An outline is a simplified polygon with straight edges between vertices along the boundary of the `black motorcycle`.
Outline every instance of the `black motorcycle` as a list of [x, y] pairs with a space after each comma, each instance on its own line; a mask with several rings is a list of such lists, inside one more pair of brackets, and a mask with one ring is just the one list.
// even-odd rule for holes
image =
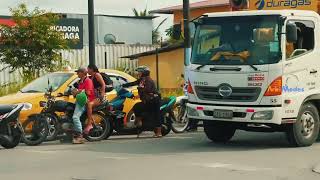
[[48, 135], [49, 131], [49, 126], [48, 122], [45, 117], [41, 114], [33, 114], [29, 116], [26, 121], [23, 122], [22, 125], [24, 133], [22, 138], [22, 142], [23, 142], [27, 145], [31, 146], [35, 146], [40, 144], [45, 141]]
[[19, 118], [20, 111], [22, 110], [24, 106], [23, 104], [18, 104], [20, 105], [0, 105], [0, 145], [4, 147], [5, 148], [10, 149], [16, 147], [19, 143], [23, 135], [23, 130], [18, 118]]
[[[49, 135], [46, 140], [56, 140], [58, 135], [66, 135], [70, 138], [73, 131], [73, 122], [72, 118], [75, 108], [75, 104], [73, 103], [61, 100], [57, 100], [58, 97], [66, 96], [70, 96], [71, 92], [69, 91], [65, 94], [58, 94], [58, 96], [53, 96], [50, 90], [45, 94], [46, 101], [41, 101], [39, 106], [43, 107], [41, 114], [46, 118], [49, 123]], [[93, 114], [92, 114], [94, 121], [93, 125], [93, 129], [90, 130], [89, 134], [83, 137], [89, 141], [99, 141], [104, 139], [112, 134], [111, 122], [106, 116], [107, 107], [108, 103], [105, 102], [93, 109]], [[88, 113], [84, 112], [80, 119], [82, 124], [83, 130], [85, 126], [87, 121], [87, 114]]]
[[[112, 120], [112, 126], [117, 133], [122, 134], [129, 134], [136, 133], [140, 134], [143, 131], [153, 131], [155, 127], [152, 119], [150, 119], [151, 115], [147, 112], [143, 113], [142, 127], [137, 128], [131, 120], [132, 115], [130, 111], [127, 115], [123, 110], [124, 106], [124, 102], [128, 99], [134, 99], [134, 94], [126, 89], [120, 86], [120, 87], [115, 88], [117, 92], [117, 97], [110, 102], [109, 109], [108, 113], [107, 113]], [[174, 118], [173, 107], [177, 99], [173, 96], [168, 98], [163, 98], [161, 101], [160, 113], [161, 127], [162, 135], [165, 136], [171, 131], [172, 127], [172, 123]]]

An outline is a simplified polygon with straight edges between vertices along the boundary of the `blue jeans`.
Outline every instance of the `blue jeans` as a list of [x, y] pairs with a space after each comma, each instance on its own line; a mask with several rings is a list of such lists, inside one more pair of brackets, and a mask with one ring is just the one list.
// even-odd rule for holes
[[72, 119], [73, 119], [74, 129], [75, 132], [82, 134], [82, 125], [80, 119], [80, 118], [85, 111], [86, 110], [86, 106], [81, 107], [77, 102], [76, 105]]

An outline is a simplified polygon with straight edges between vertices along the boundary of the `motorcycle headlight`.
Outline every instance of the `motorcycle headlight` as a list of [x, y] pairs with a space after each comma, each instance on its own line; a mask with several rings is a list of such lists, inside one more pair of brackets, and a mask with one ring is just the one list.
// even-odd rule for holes
[[32, 109], [33, 105], [30, 103], [23, 103], [23, 106], [22, 111], [27, 111]]
[[40, 107], [46, 107], [47, 106], [47, 102], [43, 101], [40, 101], [39, 103]]

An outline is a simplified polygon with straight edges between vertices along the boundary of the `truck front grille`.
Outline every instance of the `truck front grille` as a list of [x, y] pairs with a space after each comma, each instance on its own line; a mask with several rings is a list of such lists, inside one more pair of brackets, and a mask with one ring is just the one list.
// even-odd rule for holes
[[195, 90], [199, 99], [203, 100], [212, 101], [216, 101], [235, 102], [253, 102], [257, 100], [259, 96], [261, 91], [261, 87], [232, 87], [232, 93], [229, 97], [224, 97], [219, 94], [219, 88], [217, 87], [203, 86], [195, 86]]

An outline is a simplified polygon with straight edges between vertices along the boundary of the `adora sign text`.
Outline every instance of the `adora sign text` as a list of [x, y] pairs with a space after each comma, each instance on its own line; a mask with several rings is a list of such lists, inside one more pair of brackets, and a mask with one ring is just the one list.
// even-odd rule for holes
[[[62, 33], [63, 38], [67, 40], [70, 48], [73, 49], [82, 49], [83, 47], [83, 19], [65, 18], [63, 18], [58, 21], [56, 25], [51, 27], [50, 29], [57, 31]], [[14, 26], [15, 22], [8, 16], [1, 16], [0, 19], [0, 25]]]

